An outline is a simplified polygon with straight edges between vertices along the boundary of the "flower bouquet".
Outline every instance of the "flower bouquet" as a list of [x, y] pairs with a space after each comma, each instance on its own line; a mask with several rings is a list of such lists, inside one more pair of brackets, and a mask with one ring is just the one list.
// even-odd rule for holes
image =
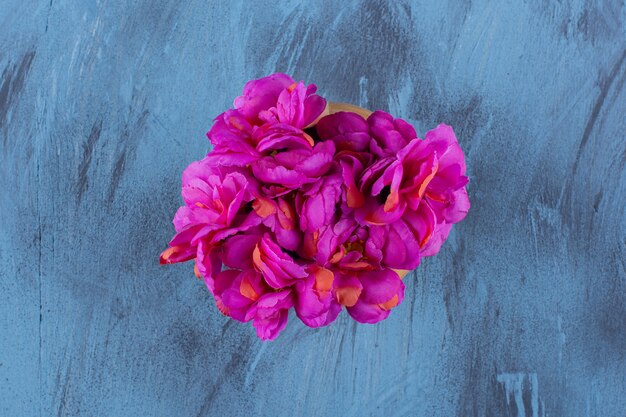
[[466, 189], [468, 181], [463, 153], [451, 127], [441, 124], [420, 139], [411, 124], [382, 111], [372, 112], [352, 105], [328, 102], [316, 93], [316, 86], [297, 82], [286, 74], [274, 74], [248, 83], [232, 108], [219, 115], [207, 135], [214, 149], [201, 160], [191, 163], [182, 174], [182, 195], [184, 202], [172, 220], [177, 232], [160, 258], [162, 264], [194, 260], [196, 277], [204, 280], [220, 312], [243, 323], [251, 320], [260, 339], [273, 340], [286, 327], [289, 310], [293, 308], [298, 318], [309, 327], [325, 326], [333, 322], [344, 307], [352, 318], [361, 323], [375, 323], [386, 318], [403, 301], [405, 285], [402, 280], [405, 274], [418, 266], [422, 257], [436, 255], [454, 224], [465, 218], [470, 206]]

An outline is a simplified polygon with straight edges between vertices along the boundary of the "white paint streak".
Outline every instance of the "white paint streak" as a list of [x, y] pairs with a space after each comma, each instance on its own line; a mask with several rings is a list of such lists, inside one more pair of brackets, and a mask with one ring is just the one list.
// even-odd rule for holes
[[[530, 401], [530, 408], [529, 412], [532, 417], [539, 417], [539, 413], [540, 409], [539, 404], [540, 403], [538, 383], [538, 378], [536, 373], [502, 373], [497, 376], [497, 382], [501, 383], [504, 387], [506, 397], [507, 405], [510, 405], [512, 400], [516, 407], [518, 416], [527, 416], [524, 401], [524, 394], [525, 382], [527, 381], [526, 387], [529, 391]], [[541, 407], [543, 417], [545, 414], [545, 407]]]
[[259, 361], [262, 355], [266, 349], [268, 345], [268, 343], [267, 342], [263, 343], [262, 341], [261, 346], [257, 352], [257, 353], [246, 374], [245, 381], [245, 385], [247, 388], [250, 384], [253, 375], [255, 371]]
[[410, 119], [407, 111], [410, 107], [410, 103], [414, 90], [414, 84], [409, 75], [403, 82], [398, 81], [398, 85], [402, 86], [392, 94], [389, 98], [388, 104], [389, 112], [405, 119], [416, 127], [419, 132], [421, 127], [417, 120]]
[[507, 405], [509, 405], [512, 398], [517, 408], [517, 416], [525, 416], [525, 408], [523, 402], [522, 393], [523, 381], [526, 374], [520, 373], [504, 373], [497, 376], [497, 381], [504, 385], [506, 397]]
[[559, 337], [559, 344], [558, 359], [559, 365], [560, 367], [562, 363], [563, 349], [565, 345], [566, 340], [566, 336], [564, 330], [563, 332], [562, 323], [562, 316], [558, 314], [557, 321], [557, 325]]
[[539, 404], [538, 393], [538, 379], [536, 373], [531, 373], [533, 374], [529, 374], [531, 395], [531, 401], [532, 417], [538, 417]]
[[369, 101], [367, 92], [367, 88], [368, 80], [365, 76], [361, 76], [359, 80], [359, 106], [367, 108]]

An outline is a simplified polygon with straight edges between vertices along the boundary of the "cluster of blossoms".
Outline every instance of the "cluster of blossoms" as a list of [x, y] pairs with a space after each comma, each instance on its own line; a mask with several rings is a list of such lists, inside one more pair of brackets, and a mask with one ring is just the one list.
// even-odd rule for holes
[[321, 117], [327, 108], [326, 100], [315, 94], [316, 85], [305, 85], [284, 74], [276, 74], [248, 82], [233, 108], [219, 115], [207, 135], [214, 148], [205, 158], [190, 165], [182, 175], [182, 195], [185, 205], [178, 210], [173, 221], [177, 233], [161, 256], [161, 264], [195, 260], [195, 274], [204, 280], [222, 313], [239, 321], [252, 321], [260, 338], [273, 340], [286, 325], [289, 311], [292, 307], [302, 322], [311, 327], [325, 326], [333, 322], [344, 306], [353, 319], [362, 323], [375, 323], [386, 318], [392, 309], [402, 302], [405, 288], [401, 276], [419, 265], [421, 257], [435, 255], [449, 233], [452, 225], [465, 217], [470, 205], [465, 187], [468, 181], [463, 153], [450, 126], [440, 125], [420, 139], [411, 125], [382, 111], [375, 111], [366, 119], [353, 112], [338, 112]]

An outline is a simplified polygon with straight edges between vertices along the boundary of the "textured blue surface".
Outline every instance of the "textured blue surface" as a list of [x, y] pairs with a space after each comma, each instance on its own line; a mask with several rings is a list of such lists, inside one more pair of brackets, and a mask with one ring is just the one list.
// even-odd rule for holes
[[[623, 2], [558, 1], [462, 2], [292, 2], [221, 2], [145, 0], [114, 2], [5, 0], [0, 2], [0, 389], [0, 416], [399, 416], [626, 416], [626, 10]], [[417, 272], [408, 276], [405, 302], [386, 321], [374, 326], [357, 325], [344, 314], [329, 328], [312, 330], [293, 319], [277, 342], [261, 343], [251, 328], [220, 316], [203, 284], [194, 279], [190, 264], [159, 268], [156, 259], [173, 232], [170, 221], [179, 203], [179, 178], [184, 167], [209, 149], [204, 135], [214, 116], [231, 104], [246, 80], [281, 70], [316, 84], [327, 98], [387, 110], [414, 123], [421, 134], [441, 121], [453, 125], [467, 154], [472, 208], [466, 220], [456, 227], [438, 257], [425, 260]]]

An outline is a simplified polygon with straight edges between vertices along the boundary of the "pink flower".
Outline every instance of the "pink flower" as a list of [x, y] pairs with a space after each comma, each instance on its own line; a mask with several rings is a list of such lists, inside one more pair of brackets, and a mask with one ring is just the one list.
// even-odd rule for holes
[[404, 284], [396, 272], [390, 269], [385, 269], [378, 271], [362, 272], [352, 279], [357, 278], [361, 285], [362, 289], [355, 303], [351, 306], [347, 307], [347, 311], [354, 320], [363, 323], [376, 323], [388, 317], [392, 308], [396, 307], [402, 302], [404, 295]]
[[173, 222], [178, 232], [170, 242], [170, 247], [161, 254], [161, 264], [181, 262], [196, 258], [196, 268], [205, 278], [210, 277], [216, 269], [219, 273], [220, 261], [212, 253], [222, 240], [229, 236], [248, 229], [260, 224], [261, 218], [252, 211], [243, 210], [243, 206], [254, 199], [258, 185], [245, 172], [235, 168], [217, 167], [209, 156], [202, 160], [193, 163], [183, 172], [182, 185], [182, 195], [186, 205], [178, 210]]
[[[264, 340], [271, 340], [277, 337], [286, 325], [289, 308], [293, 307], [294, 298], [291, 290], [276, 291], [274, 287], [268, 284], [268, 280], [274, 282], [278, 280], [277, 275], [282, 274], [281, 279], [285, 279], [285, 274], [289, 273], [304, 277], [307, 272], [298, 269], [288, 257], [281, 253], [273, 253], [268, 257], [262, 255], [263, 265], [268, 267], [271, 271], [268, 276], [265, 267], [258, 268], [258, 253], [261, 249], [267, 254], [266, 244], [273, 250], [279, 250], [276, 244], [272, 242], [269, 236], [262, 236], [257, 233], [236, 235], [228, 238], [222, 246], [221, 257], [225, 265], [231, 269], [220, 272], [215, 278], [213, 291], [218, 308], [222, 313], [239, 321], [246, 322], [252, 320], [258, 336]], [[277, 274], [276, 269], [284, 268]]]
[[307, 87], [301, 82], [291, 84], [291, 85], [281, 91], [275, 107], [271, 107], [266, 111], [260, 113], [260, 117], [267, 122], [285, 124], [298, 128], [305, 128], [311, 124], [324, 110], [326, 106], [326, 100], [320, 96], [315, 94], [316, 87], [313, 83]]
[[235, 109], [244, 117], [252, 123], [259, 125], [265, 122], [259, 119], [259, 114], [276, 106], [280, 95], [284, 91], [294, 84], [294, 80], [290, 76], [281, 73], [277, 73], [269, 76], [247, 82], [243, 90], [243, 94], [235, 99], [234, 104]]
[[370, 153], [349, 151], [342, 151], [337, 153], [335, 158], [338, 162], [341, 169], [341, 173], [343, 181], [344, 195], [343, 200], [346, 206], [342, 207], [346, 213], [354, 209], [362, 207], [365, 203], [365, 196], [359, 185], [360, 178], [366, 168], [371, 165], [373, 158]]
[[252, 171], [258, 180], [267, 184], [274, 184], [282, 187], [283, 192], [299, 188], [306, 184], [314, 182], [328, 171], [332, 164], [335, 151], [334, 143], [330, 141], [315, 143], [311, 137], [300, 129], [284, 124], [266, 124], [255, 131], [255, 136], [258, 136], [257, 150], [260, 154], [260, 158], [251, 164]]
[[295, 251], [300, 247], [302, 239], [302, 232], [298, 226], [298, 222], [294, 206], [293, 195], [286, 195], [272, 199], [268, 197], [260, 196], [253, 202], [252, 206], [255, 211], [263, 220], [263, 224], [270, 228], [274, 234], [278, 244], [288, 250]]
[[311, 184], [306, 186], [298, 194], [296, 204], [300, 218], [300, 228], [306, 232], [315, 232], [327, 225], [334, 224], [336, 215], [338, 211], [337, 205], [341, 202], [342, 192], [341, 186], [343, 181], [338, 169], [333, 173], [329, 173]]
[[338, 112], [322, 118], [316, 125], [316, 130], [319, 136], [324, 140], [332, 140], [335, 144], [338, 151], [352, 151], [361, 152], [369, 149], [371, 139], [369, 131], [368, 122], [358, 114], [349, 112]]
[[426, 152], [421, 155], [427, 160], [421, 160], [416, 156], [408, 159], [404, 153], [415, 147], [425, 148], [421, 140], [416, 139], [400, 151], [397, 157], [387, 157], [378, 161], [366, 169], [361, 177], [360, 189], [363, 194], [368, 196], [367, 200], [363, 207], [359, 208], [356, 213], [357, 219], [364, 224], [381, 225], [388, 224], [400, 219], [409, 203], [417, 205], [423, 193], [423, 184], [431, 179], [429, 175], [433, 174], [433, 155]]
[[255, 247], [252, 254], [254, 268], [262, 274], [266, 282], [273, 288], [278, 289], [290, 286], [300, 279], [304, 278], [308, 275], [303, 267], [297, 264], [292, 257], [283, 251], [280, 246], [273, 241], [267, 233]]
[[[371, 230], [366, 227], [356, 227], [348, 237], [337, 236], [335, 251], [326, 263], [327, 267], [319, 267], [323, 276], [322, 283], [324, 289], [329, 288], [332, 282], [332, 297], [325, 293], [321, 296], [311, 290], [311, 283], [310, 279], [296, 287], [299, 294], [304, 293], [313, 318], [319, 320], [310, 324], [304, 319], [310, 319], [303, 313], [298, 313], [307, 325], [328, 325], [329, 316], [334, 321], [335, 310], [344, 305], [355, 320], [365, 323], [374, 323], [387, 317], [391, 309], [402, 302], [404, 287], [398, 275], [389, 267], [384, 266], [385, 263], [394, 263], [405, 267], [415, 253], [409, 253], [405, 250], [397, 254], [391, 254], [389, 250], [399, 250], [385, 245], [401, 244], [396, 235], [370, 237]], [[328, 274], [332, 271], [332, 280]], [[322, 313], [318, 317], [314, 313]]]
[[307, 326], [312, 327], [326, 326], [334, 321], [341, 310], [341, 306], [335, 299], [332, 292], [334, 275], [332, 271], [317, 265], [313, 265], [308, 268], [309, 275], [305, 279], [300, 281], [295, 284], [296, 296], [295, 309], [298, 316]]
[[367, 121], [372, 139], [370, 146], [371, 152], [378, 157], [394, 156], [405, 146], [412, 140], [418, 138], [415, 130], [409, 123], [399, 118], [395, 119], [389, 114], [383, 111], [377, 110], [369, 116]]
[[267, 285], [260, 274], [253, 270], [240, 271], [236, 270], [227, 270], [217, 274], [215, 281], [215, 295], [216, 303], [222, 313], [239, 321], [246, 322], [252, 320], [257, 333], [258, 337], [264, 340], [274, 340], [285, 327], [288, 317], [288, 311], [293, 305], [293, 296], [290, 290], [275, 292]]
[[356, 212], [357, 219], [366, 224], [381, 225], [391, 223], [400, 219], [407, 208], [416, 211], [422, 200], [426, 199], [437, 215], [437, 221], [459, 222], [465, 215], [470, 205], [464, 188], [468, 180], [465, 175], [465, 165], [462, 153], [452, 130], [447, 126], [441, 125], [436, 129], [429, 132], [426, 140], [415, 139], [399, 150], [397, 156], [383, 158], [365, 170], [361, 178], [361, 191], [371, 196], [363, 207]]
[[413, 126], [382, 111], [376, 111], [366, 119], [354, 113], [341, 112], [321, 117], [327, 107], [325, 99], [315, 94], [317, 86], [296, 82], [286, 74], [276, 74], [248, 82], [232, 108], [219, 115], [207, 135], [214, 148], [203, 160], [192, 163], [183, 173], [182, 184], [183, 205], [174, 216], [175, 235], [161, 257], [161, 264], [195, 260], [195, 276], [203, 278], [220, 312], [236, 320], [252, 323], [260, 339], [273, 340], [285, 328], [291, 307], [306, 326], [319, 327], [332, 323], [344, 307], [353, 319], [362, 323], [375, 323], [386, 318], [403, 300], [405, 287], [398, 272], [416, 268], [423, 257], [435, 255], [450, 233], [452, 225], [465, 217], [470, 206], [465, 186], [468, 181], [463, 153], [451, 128], [443, 124], [427, 133], [424, 140], [418, 138]]
[[305, 259], [311, 259], [321, 266], [328, 267], [343, 257], [345, 250], [341, 247], [345, 243], [357, 226], [356, 222], [351, 217], [346, 217], [328, 225], [323, 226], [321, 229], [314, 231], [305, 231], [304, 234], [302, 247], [298, 253]]
[[251, 120], [247, 119], [240, 111], [231, 109], [218, 116], [215, 120], [213, 125], [207, 135], [214, 148], [210, 155], [215, 159], [216, 163], [223, 165], [238, 166], [243, 167], [258, 159], [260, 155], [256, 148], [256, 140], [253, 136], [253, 133], [256, 128]]
[[[301, 163], [312, 153], [313, 141], [302, 129], [312, 123], [325, 110], [326, 100], [315, 94], [316, 87], [313, 83], [306, 88], [302, 82], [297, 83], [290, 77], [284, 74], [275, 74], [270, 76], [248, 82], [244, 88], [243, 95], [235, 99], [235, 109], [228, 110], [217, 117], [213, 126], [207, 134], [214, 147], [213, 153], [220, 163], [226, 165], [245, 166], [263, 157], [254, 174], [258, 174], [269, 165], [273, 170], [273, 180], [258, 178], [263, 181], [274, 182], [284, 176], [293, 180], [294, 174], [281, 172], [276, 166], [282, 166], [293, 172], [294, 164]], [[283, 156], [268, 160], [267, 155], [272, 156], [283, 148], [288, 148], [292, 151]], [[314, 167], [303, 168], [304, 175], [322, 175], [312, 171]], [[332, 159], [334, 148], [330, 151]], [[316, 163], [310, 160], [308, 165]], [[296, 187], [301, 184], [297, 183], [292, 187]], [[330, 149], [328, 144], [324, 149]]]
[[447, 223], [457, 223], [464, 218], [469, 210], [470, 205], [465, 186], [469, 179], [465, 176], [466, 168], [463, 152], [451, 127], [441, 123], [437, 128], [427, 132], [424, 141], [437, 156], [437, 171], [425, 188], [424, 195], [436, 214], [439, 221], [443, 219]]
[[264, 340], [274, 340], [278, 335], [286, 326], [288, 318], [288, 310], [294, 306], [294, 298], [291, 290], [283, 290], [283, 291], [268, 293], [259, 298], [257, 302], [249, 309], [246, 315], [246, 320], [253, 319], [253, 325], [257, 332], [258, 337]]
[[[381, 320], [387, 316], [392, 308], [400, 304], [402, 300], [404, 287], [398, 275], [389, 268], [413, 268], [419, 261], [419, 247], [410, 229], [401, 223], [387, 229], [380, 227], [357, 226], [353, 220], [345, 219], [331, 227], [323, 228], [314, 241], [318, 265], [309, 268], [316, 273], [296, 285], [298, 300], [303, 299], [308, 310], [299, 312], [299, 317], [309, 326], [319, 326], [328, 324], [328, 320], [335, 318], [335, 309], [345, 306], [356, 321], [372, 323]], [[332, 285], [332, 298], [327, 292]], [[313, 291], [321, 287], [324, 291]]]
[[238, 215], [244, 214], [240, 210], [245, 203], [253, 200], [258, 193], [258, 184], [246, 171], [235, 168], [219, 166], [214, 160], [211, 154], [203, 159], [189, 165], [182, 175], [182, 196], [185, 204], [174, 219], [175, 227], [179, 230], [191, 224], [202, 224], [205, 228], [214, 230], [232, 225], [235, 221]]
[[229, 268], [242, 270], [253, 269], [253, 253], [263, 236], [259, 230], [251, 230], [243, 234], [238, 234], [230, 237], [225, 240], [221, 247], [220, 257], [224, 265]]
[[222, 271], [216, 275], [214, 281], [214, 294], [218, 308], [223, 314], [242, 322], [249, 321], [246, 317], [248, 311], [259, 299], [264, 294], [272, 290], [264, 281], [261, 274], [252, 269], [242, 271], [233, 269]]
[[[402, 219], [394, 223], [394, 225], [401, 224], [410, 229], [415, 239], [419, 245], [419, 253], [420, 257], [431, 256], [436, 254], [447, 237], [452, 227], [452, 223], [447, 223], [443, 220], [438, 222], [437, 216], [426, 199], [424, 199], [415, 211], [409, 210], [405, 211]], [[395, 267], [398, 269], [411, 269], [413, 268]]]
[[404, 213], [401, 222], [411, 229], [419, 244], [421, 256], [432, 256], [437, 253], [450, 232], [452, 224], [459, 222], [465, 217], [469, 209], [470, 205], [465, 186], [468, 181], [463, 153], [451, 128], [445, 125], [439, 125], [437, 128], [428, 132], [424, 142], [435, 157], [435, 172], [430, 181], [422, 185], [418, 195], [422, 197], [417, 204], [417, 208], [413, 209], [414, 203]]
[[420, 245], [415, 231], [403, 221], [397, 221], [388, 225], [380, 226], [372, 226], [368, 227], [368, 233], [367, 248], [371, 259], [379, 259], [379, 263], [384, 267], [402, 270], [411, 270], [416, 268], [420, 262]]

